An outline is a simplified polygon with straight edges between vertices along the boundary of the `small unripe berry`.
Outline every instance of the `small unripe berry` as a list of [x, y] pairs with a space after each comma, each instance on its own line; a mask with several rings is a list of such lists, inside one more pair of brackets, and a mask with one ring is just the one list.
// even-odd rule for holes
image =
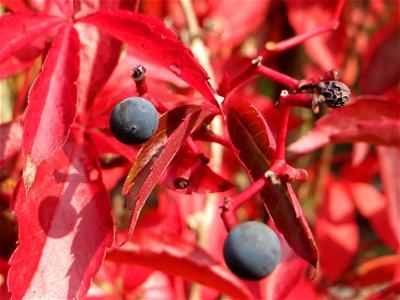
[[111, 114], [110, 119], [110, 128], [114, 136], [123, 143], [130, 145], [138, 145], [145, 142], [151, 138], [156, 130], [157, 130], [159, 121], [157, 111], [151, 102], [141, 97], [131, 97], [125, 99], [116, 105]]
[[248, 280], [259, 280], [269, 275], [276, 267], [280, 260], [281, 250], [279, 239], [273, 230], [262, 222], [250, 221], [241, 224], [234, 228], [230, 231], [226, 240], [225, 240], [223, 252], [225, 261], [229, 269], [236, 275], [241, 278]]

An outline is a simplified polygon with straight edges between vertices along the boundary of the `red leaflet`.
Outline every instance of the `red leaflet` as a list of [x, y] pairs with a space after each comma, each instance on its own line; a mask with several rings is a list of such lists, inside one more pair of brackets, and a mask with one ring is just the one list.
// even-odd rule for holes
[[7, 60], [0, 64], [0, 80], [5, 78], [16, 74], [30, 67], [34, 62], [42, 53], [45, 47], [45, 37], [43, 36], [39, 38], [13, 53], [13, 55], [7, 59]]
[[265, 282], [265, 291], [266, 295], [262, 299], [286, 299], [287, 296], [296, 285], [303, 276], [306, 268], [307, 264], [304, 260], [298, 257], [295, 253], [288, 245], [285, 241], [281, 240], [282, 252], [281, 256], [281, 260], [276, 269], [266, 278]]
[[[120, 41], [104, 33], [93, 27], [86, 24], [77, 24], [76, 28], [79, 34], [81, 46], [80, 57], [85, 63], [80, 65], [80, 72], [78, 88], [79, 109], [79, 113], [81, 114], [85, 112], [86, 106], [89, 107], [94, 98], [101, 89], [109, 77], [116, 66], [119, 58], [122, 44]], [[129, 72], [125, 75], [129, 78]]]
[[[384, 193], [388, 201], [387, 206], [387, 215], [389, 223], [399, 242], [400, 236], [399, 229], [400, 231], [400, 191], [399, 187], [400, 177], [400, 171], [399, 167], [400, 163], [400, 149], [397, 147], [385, 147], [382, 146], [378, 147], [379, 163], [380, 167], [382, 184]], [[400, 269], [399, 271], [399, 277], [400, 275]]]
[[397, 87], [400, 79], [400, 61], [399, 57], [400, 33], [400, 28], [398, 24], [398, 16], [396, 16], [394, 21], [375, 32], [371, 40], [368, 45], [367, 51], [362, 59], [362, 73], [360, 77], [360, 88], [364, 94], [380, 94], [392, 87]]
[[79, 41], [78, 36], [74, 28], [68, 25], [61, 27], [54, 40], [50, 50], [43, 66], [42, 71], [36, 79], [30, 91], [28, 99], [28, 106], [24, 118], [23, 151], [27, 154], [32, 156], [35, 163], [39, 163], [40, 161], [49, 157], [65, 143], [69, 133], [70, 127], [74, 120], [76, 112], [77, 94], [76, 82], [79, 74]]
[[63, 20], [55, 17], [43, 15], [38, 15], [28, 12], [20, 12], [16, 15], [8, 12], [0, 17], [0, 25], [2, 36], [0, 40], [0, 63], [1, 63], [8, 59], [16, 52], [34, 40], [59, 24], [63, 22]]
[[318, 211], [318, 218], [315, 227], [317, 244], [320, 254], [320, 259], [321, 273], [331, 282], [335, 282], [349, 266], [357, 251], [359, 237], [357, 225], [355, 221], [355, 208], [350, 195], [344, 183], [337, 182], [329, 185], [325, 192], [325, 197]]
[[[273, 159], [275, 147], [275, 142], [269, 129], [264, 119], [252, 105], [244, 101], [237, 102], [227, 108], [227, 123], [232, 145], [236, 150], [235, 153], [253, 182], [262, 177], [270, 167]], [[297, 199], [290, 185], [286, 184], [272, 185], [265, 189], [261, 193], [265, 205], [271, 217], [279, 230], [284, 236], [289, 245], [294, 249], [297, 254], [316, 267], [317, 259], [317, 251], [313, 239], [312, 234], [304, 217]]]
[[379, 145], [398, 146], [400, 143], [400, 122], [399, 118], [400, 102], [396, 100], [381, 96], [361, 96], [356, 98], [354, 102], [347, 105], [339, 109], [332, 111], [318, 121], [313, 129], [297, 141], [291, 144], [288, 149], [295, 153], [307, 153], [323, 146], [329, 143], [336, 143], [361, 141]]
[[179, 41], [173, 32], [166, 28], [164, 24], [158, 20], [148, 16], [139, 14], [131, 13], [127, 11], [119, 10], [114, 12], [102, 11], [84, 18], [79, 21], [94, 25], [115, 37], [127, 43], [138, 51], [143, 53], [152, 60], [160, 64], [188, 83], [192, 87], [196, 89], [208, 100], [215, 102], [214, 95], [215, 91], [210, 86], [208, 82], [209, 76], [197, 62], [191, 50]]
[[158, 129], [152, 138], [143, 145], [127, 178], [124, 185], [123, 192], [127, 197], [127, 208], [132, 211], [132, 219], [128, 237], [131, 235], [135, 227], [139, 213], [151, 191], [166, 168], [181, 147], [187, 136], [206, 118], [216, 113], [216, 110], [204, 106], [184, 105], [169, 111], [160, 118]]
[[[304, 33], [317, 28], [331, 21], [338, 1], [319, 1], [297, 0], [285, 0], [288, 18], [290, 24], [298, 34]], [[345, 55], [345, 50], [349, 40], [346, 34], [345, 27], [341, 23], [341, 26], [331, 33], [314, 37], [304, 43], [304, 47], [311, 57], [319, 66], [323, 70], [328, 70], [334, 68], [341, 69], [346, 56]]]
[[131, 242], [127, 243], [123, 248], [115, 248], [107, 254], [106, 259], [119, 263], [130, 263], [148, 267], [185, 278], [192, 281], [197, 282], [215, 289], [224, 294], [237, 299], [252, 299], [251, 295], [242, 282], [240, 281], [221, 264], [216, 261], [207, 253], [192, 242], [185, 240], [182, 236], [165, 232], [156, 232], [149, 230], [137, 230]]
[[15, 119], [15, 121], [3, 124], [0, 125], [0, 168], [9, 160], [14, 156], [21, 151], [22, 139], [22, 126], [21, 121]]
[[232, 183], [213, 171], [208, 165], [203, 164], [197, 170], [193, 171], [196, 172], [192, 175], [192, 169], [191, 168], [200, 162], [199, 157], [185, 147], [186, 148], [181, 148], [169, 166], [166, 170], [162, 179], [162, 183], [170, 189], [176, 189], [174, 182], [177, 178], [182, 178], [182, 176], [186, 179], [190, 179], [187, 187], [178, 191], [188, 194], [191, 194], [192, 192], [205, 194], [206, 193], [224, 192], [234, 187], [234, 184]]
[[317, 290], [313, 285], [308, 278], [304, 277], [302, 277], [290, 292], [285, 299], [286, 300], [297, 300], [302, 299], [313, 300], [317, 300], [324, 299], [324, 298], [318, 295]]
[[400, 228], [391, 226], [389, 217], [388, 200], [373, 186], [366, 183], [348, 183], [348, 187], [355, 204], [362, 215], [369, 220], [376, 233], [380, 236], [383, 241], [394, 250], [397, 250], [400, 244]]
[[139, 146], [130, 146], [122, 143], [109, 133], [108, 135], [103, 132], [96, 130], [87, 129], [85, 132], [86, 137], [91, 143], [95, 149], [99, 156], [103, 154], [110, 153], [118, 154], [124, 157], [133, 163], [136, 157], [139, 150]]
[[24, 185], [20, 185], [16, 200], [15, 209], [19, 224], [19, 245], [11, 260], [11, 267], [9, 277], [9, 287], [15, 299], [27, 298], [68, 299], [76, 298], [81, 299], [86, 294], [92, 278], [102, 263], [106, 247], [110, 247], [113, 239], [113, 221], [111, 215], [110, 200], [102, 182], [100, 170], [93, 151], [88, 144], [82, 142], [82, 138], [72, 132], [68, 142], [51, 158], [42, 162], [38, 167], [35, 179], [29, 191], [25, 197]]

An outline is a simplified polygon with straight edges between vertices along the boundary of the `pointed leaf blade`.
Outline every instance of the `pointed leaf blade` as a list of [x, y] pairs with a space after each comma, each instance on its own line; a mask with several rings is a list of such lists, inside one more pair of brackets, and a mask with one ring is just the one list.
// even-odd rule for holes
[[132, 211], [132, 216], [128, 239], [135, 227], [138, 216], [148, 196], [160, 177], [180, 148], [184, 141], [199, 124], [206, 118], [216, 113], [216, 109], [192, 105], [185, 105], [176, 108], [164, 114], [160, 119], [158, 128], [153, 137], [147, 142], [143, 146], [139, 152], [135, 163], [129, 173], [124, 185], [123, 192], [127, 197], [127, 208]]
[[76, 113], [77, 93], [76, 83], [79, 75], [79, 39], [75, 30], [72, 26], [66, 25], [61, 27], [54, 40], [43, 67], [42, 71], [36, 79], [33, 85], [28, 98], [28, 106], [24, 118], [23, 151], [32, 157], [36, 163], [51, 156], [56, 151], [64, 144], [68, 136], [70, 128], [75, 118]]
[[18, 14], [6, 13], [0, 17], [1, 38], [0, 41], [0, 63], [4, 62], [16, 52], [34, 40], [64, 21], [62, 19], [50, 16], [42, 15], [38, 15], [28, 12], [19, 12]]
[[[227, 124], [232, 145], [236, 151], [235, 153], [253, 182], [262, 177], [270, 167], [273, 160], [275, 148], [275, 142], [269, 129], [264, 119], [255, 108], [255, 107], [244, 101], [233, 103], [227, 110]], [[284, 236], [289, 245], [294, 249], [296, 253], [311, 264], [316, 266], [317, 260], [317, 251], [312, 234], [304, 217], [296, 196], [289, 183], [270, 185], [260, 193], [266, 207], [277, 228]]]
[[80, 19], [79, 21], [94, 25], [111, 35], [125, 42], [139, 51], [142, 52], [154, 61], [162, 65], [184, 80], [192, 87], [196, 89], [207, 99], [215, 103], [214, 96], [215, 92], [208, 83], [209, 76], [197, 61], [190, 49], [180, 42], [172, 31], [166, 28], [164, 24], [157, 19], [148, 16], [130, 12], [123, 10], [118, 10], [114, 12], [102, 11], [95, 14]]
[[15, 299], [27, 298], [60, 299], [82, 299], [88, 290], [92, 278], [100, 266], [104, 257], [106, 247], [110, 247], [113, 239], [113, 221], [111, 215], [111, 209], [107, 192], [102, 182], [100, 170], [91, 147], [75, 136], [76, 140], [72, 139], [50, 159], [44, 161], [38, 166], [35, 179], [26, 197], [24, 187], [21, 183], [15, 206], [15, 210], [19, 223], [19, 244], [10, 261], [11, 265], [9, 276], [9, 287]]

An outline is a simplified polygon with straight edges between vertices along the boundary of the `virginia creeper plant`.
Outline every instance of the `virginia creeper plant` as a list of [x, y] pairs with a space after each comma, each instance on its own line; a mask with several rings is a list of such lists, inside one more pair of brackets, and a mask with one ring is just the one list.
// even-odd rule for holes
[[[1, 81], [0, 172], [1, 218], [0, 299], [75, 299], [135, 298], [158, 299], [217, 299], [223, 295], [233, 299], [380, 299], [400, 294], [399, 232], [400, 208], [399, 172], [400, 120], [399, 84], [400, 74], [400, 32], [398, 3], [390, 1], [301, 1], [225, 1], [33, 0], [0, 0], [0, 73]], [[223, 259], [223, 245], [229, 231], [245, 222], [254, 220], [268, 224], [280, 238], [280, 261], [270, 275], [258, 281], [243, 280], [231, 273]], [[153, 103], [159, 115], [158, 129], [144, 144], [131, 146], [120, 142], [112, 135], [109, 125], [110, 114], [117, 104], [128, 97], [141, 97]]]

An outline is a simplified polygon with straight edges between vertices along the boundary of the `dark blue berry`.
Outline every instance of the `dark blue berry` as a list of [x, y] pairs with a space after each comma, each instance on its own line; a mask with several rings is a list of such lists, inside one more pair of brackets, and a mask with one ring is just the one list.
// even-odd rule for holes
[[250, 280], [259, 280], [269, 275], [275, 268], [280, 260], [281, 250], [279, 239], [273, 230], [265, 224], [254, 221], [249, 221], [239, 225], [230, 231], [224, 245], [223, 252], [225, 261], [229, 269], [237, 276], [243, 279]]
[[110, 120], [110, 128], [114, 136], [123, 143], [130, 145], [139, 145], [149, 140], [157, 129], [159, 121], [157, 111], [151, 102], [141, 97], [130, 97], [118, 103], [111, 113]]

